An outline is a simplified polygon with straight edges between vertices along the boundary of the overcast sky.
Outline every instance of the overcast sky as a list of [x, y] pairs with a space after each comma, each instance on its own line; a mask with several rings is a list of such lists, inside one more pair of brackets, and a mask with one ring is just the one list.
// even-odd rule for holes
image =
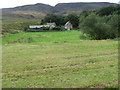
[[0, 0], [0, 8], [7, 8], [19, 6], [31, 4], [41, 3], [48, 4], [54, 6], [58, 3], [62, 3], [75, 2], [107, 2], [118, 3], [118, 1], [120, 1], [120, 0], [96, 0], [97, 1], [93, 0]]

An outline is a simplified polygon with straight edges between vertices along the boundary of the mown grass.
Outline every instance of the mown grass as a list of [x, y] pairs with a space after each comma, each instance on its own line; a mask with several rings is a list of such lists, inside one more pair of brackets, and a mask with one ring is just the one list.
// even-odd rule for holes
[[34, 43], [47, 42], [52, 42], [57, 43], [61, 42], [65, 42], [69, 41], [67, 42], [72, 42], [80, 40], [80, 38], [85, 39], [90, 39], [87, 37], [85, 37], [85, 35], [81, 33], [82, 32], [76, 30], [76, 31], [74, 30], [69, 31], [71, 32], [65, 31], [50, 32], [23, 32], [15, 34], [9, 34], [3, 35], [3, 44], [8, 43], [15, 43], [13, 42], [17, 43], [21, 42], [22, 43], [27, 43], [28, 38], [30, 38], [33, 40], [30, 42]]
[[[3, 84], [3, 88], [75, 88], [90, 87], [94, 85], [98, 85], [99, 84], [103, 86], [109, 86], [109, 82], [110, 83], [118, 81], [118, 42], [115, 40], [89, 40], [89, 38], [80, 38], [80, 34], [84, 36], [80, 31], [70, 30], [72, 31], [52, 32], [23, 32], [16, 34], [11, 34], [3, 35]], [[19, 41], [19, 39], [26, 39], [26, 37], [31, 37], [33, 41], [29, 42], [26, 42], [30, 40], [23, 41]]]

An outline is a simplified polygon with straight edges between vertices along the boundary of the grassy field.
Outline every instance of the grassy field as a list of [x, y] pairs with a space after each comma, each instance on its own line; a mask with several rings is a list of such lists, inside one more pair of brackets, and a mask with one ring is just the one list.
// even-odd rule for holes
[[16, 24], [28, 22], [40, 22], [40, 19], [35, 18], [35, 19], [30, 18], [26, 18], [14, 17], [4, 17], [3, 15], [2, 20], [3, 25], [6, 24]]
[[2, 36], [3, 42], [3, 73], [3, 88], [78, 88], [103, 87], [114, 85], [117, 87], [118, 75], [118, 41], [114, 40], [90, 40], [83, 34], [79, 31], [71, 30], [72, 31], [50, 32], [23, 32], [15, 34], [7, 34]]
[[29, 25], [33, 24], [31, 25], [37, 24], [35, 25], [40, 25], [40, 19], [34, 18], [35, 19], [28, 18], [24, 18], [12, 17], [14, 18], [10, 17], [4, 17], [3, 15], [2, 20], [2, 33], [5, 33], [3, 34], [8, 33], [16, 33], [24, 30], [25, 26], [25, 25], [29, 23]]

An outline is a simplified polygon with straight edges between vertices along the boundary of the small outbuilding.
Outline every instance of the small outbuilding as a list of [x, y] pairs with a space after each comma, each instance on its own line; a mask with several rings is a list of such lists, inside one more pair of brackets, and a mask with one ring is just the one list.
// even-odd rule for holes
[[51, 26], [47, 25], [29, 25], [29, 31], [41, 31], [45, 28], [49, 28]]
[[56, 27], [56, 24], [54, 23], [47, 23], [47, 26], [48, 24], [50, 28], [52, 28]]
[[29, 25], [29, 28], [32, 29], [39, 29], [43, 27], [49, 27], [49, 25]]
[[29, 25], [29, 31], [42, 31], [45, 30], [43, 31], [48, 30], [52, 28], [56, 27], [56, 24], [54, 23], [47, 23], [47, 25]]
[[70, 30], [73, 28], [73, 27], [70, 21], [68, 21], [65, 25], [65, 29]]

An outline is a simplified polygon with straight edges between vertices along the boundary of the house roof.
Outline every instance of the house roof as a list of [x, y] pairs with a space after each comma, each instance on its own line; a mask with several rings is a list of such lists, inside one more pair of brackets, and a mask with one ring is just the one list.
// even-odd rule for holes
[[72, 25], [70, 21], [66, 22], [65, 26], [66, 25]]
[[57, 25], [54, 23], [47, 23], [47, 25]]
[[46, 27], [50, 27], [50, 25], [29, 25], [29, 28], [37, 28]]

